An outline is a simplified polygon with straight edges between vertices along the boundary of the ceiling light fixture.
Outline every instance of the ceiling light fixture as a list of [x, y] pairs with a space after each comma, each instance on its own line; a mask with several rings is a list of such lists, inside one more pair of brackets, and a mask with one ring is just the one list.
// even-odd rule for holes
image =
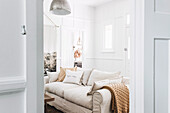
[[52, 13], [56, 15], [67, 15], [71, 13], [71, 9], [69, 4], [67, 0], [53, 0], [51, 4], [50, 11]]

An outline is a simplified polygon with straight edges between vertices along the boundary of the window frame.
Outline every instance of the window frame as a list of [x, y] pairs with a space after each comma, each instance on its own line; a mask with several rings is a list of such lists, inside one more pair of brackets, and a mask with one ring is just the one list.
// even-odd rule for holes
[[[103, 42], [102, 46], [103, 48], [102, 47], [102, 52], [111, 53], [115, 52], [114, 47], [114, 27], [113, 23], [106, 23], [108, 24], [104, 24], [103, 27]], [[112, 25], [112, 48], [106, 48], [105, 46], [106, 36], [105, 38], [106, 34], [105, 36], [106, 31], [105, 30], [106, 26], [110, 26], [108, 25]]]

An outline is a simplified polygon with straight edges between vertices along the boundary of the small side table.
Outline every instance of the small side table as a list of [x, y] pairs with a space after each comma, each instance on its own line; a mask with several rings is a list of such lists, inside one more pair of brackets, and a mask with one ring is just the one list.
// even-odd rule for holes
[[56, 99], [46, 94], [44, 94], [44, 113], [48, 113], [47, 108], [47, 102], [50, 102], [55, 100]]

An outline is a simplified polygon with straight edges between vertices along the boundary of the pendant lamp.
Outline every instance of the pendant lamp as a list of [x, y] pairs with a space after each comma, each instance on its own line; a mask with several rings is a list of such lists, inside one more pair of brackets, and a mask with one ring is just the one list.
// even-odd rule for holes
[[71, 13], [71, 9], [69, 4], [67, 0], [53, 0], [50, 7], [50, 12], [56, 15], [67, 15]]

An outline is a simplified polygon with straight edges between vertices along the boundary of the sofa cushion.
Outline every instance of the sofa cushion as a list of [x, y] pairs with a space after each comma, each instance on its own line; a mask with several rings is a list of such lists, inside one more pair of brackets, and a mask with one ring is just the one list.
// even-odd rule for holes
[[76, 84], [80, 85], [80, 81], [84, 72], [82, 71], [74, 71], [66, 70], [66, 76], [63, 82], [64, 83], [69, 83]]
[[113, 73], [96, 70], [93, 70], [89, 78], [87, 85], [89, 86], [93, 85], [94, 82], [107, 79], [111, 79], [118, 78], [119, 77], [121, 72], [111, 72]]
[[114, 84], [121, 83], [122, 79], [122, 77], [112, 80], [107, 79], [99, 81], [94, 82], [93, 86], [92, 87], [88, 93], [88, 95], [92, 95], [96, 90], [102, 89], [102, 87], [104, 87], [106, 85], [110, 84]]
[[81, 106], [85, 107], [91, 110], [92, 110], [92, 95], [87, 96], [87, 94], [91, 88], [91, 86], [82, 86], [80, 87], [79, 87], [67, 90], [64, 91], [64, 98], [69, 101]]
[[55, 82], [47, 84], [45, 86], [45, 91], [55, 94], [61, 97], [64, 97], [64, 91], [70, 89], [80, 87], [80, 86], [75, 84], [71, 84], [60, 82]]
[[71, 68], [64, 68], [60, 67], [60, 72], [58, 76], [57, 82], [62, 82], [64, 79], [66, 75], [66, 70], [77, 71], [77, 67]]
[[90, 69], [78, 68], [78, 70], [83, 71], [84, 71], [83, 75], [82, 82], [83, 85], [87, 85], [88, 80], [91, 73], [93, 69]]
[[46, 76], [44, 78], [44, 85], [49, 83], [49, 78], [50, 77]]
[[59, 72], [47, 72], [47, 74], [49, 78], [49, 83], [56, 82], [59, 74]]

